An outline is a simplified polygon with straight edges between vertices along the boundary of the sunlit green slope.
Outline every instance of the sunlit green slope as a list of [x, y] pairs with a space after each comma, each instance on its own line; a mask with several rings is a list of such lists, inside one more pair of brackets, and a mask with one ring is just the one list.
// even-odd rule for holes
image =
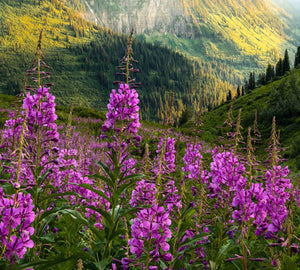
[[146, 0], [142, 1], [130, 0], [126, 1], [116, 0], [84, 0], [83, 3], [88, 3], [87, 14], [91, 8], [96, 15], [89, 15], [90, 20], [96, 19], [98, 23], [119, 32], [128, 32], [131, 26], [135, 27], [140, 38], [156, 44], [162, 44], [205, 62], [211, 63], [215, 66], [222, 64], [228, 66], [236, 76], [235, 82], [231, 76], [226, 76], [226, 80], [231, 82], [240, 83], [245, 75], [254, 69], [259, 70], [263, 68], [269, 63], [274, 63], [280, 56], [286, 47], [293, 53], [295, 52], [295, 36], [291, 37], [287, 34], [290, 30], [287, 21], [292, 18], [283, 10], [269, 1], [257, 0], [166, 0]]
[[[16, 0], [0, 1], [0, 72], [0, 93], [16, 94], [20, 92], [23, 87], [23, 80], [27, 69], [34, 57], [40, 30], [43, 28], [42, 50], [44, 54], [46, 63], [51, 67], [51, 80], [54, 84], [51, 91], [56, 97], [58, 104], [69, 107], [74, 101], [77, 106], [93, 107], [99, 109], [105, 109], [113, 83], [117, 79], [116, 75], [118, 62], [124, 56], [129, 36], [120, 35], [84, 20], [76, 10], [81, 10], [80, 2], [66, 3], [68, 7], [58, 0], [31, 1], [27, 0], [20, 1]], [[134, 37], [133, 46], [134, 56], [139, 62], [136, 66], [140, 71], [135, 78], [143, 84], [138, 91], [140, 93], [142, 117], [146, 119], [164, 120], [167, 114], [171, 92], [174, 92], [174, 118], [179, 119], [186, 105], [197, 109], [202, 98], [206, 107], [217, 104], [223, 101], [229, 89], [234, 90], [233, 86], [224, 79], [228, 74], [234, 82], [235, 76], [227, 66], [220, 64], [216, 66], [212, 63], [191, 60], [178, 53], [166, 48], [146, 43]]]
[[[261, 87], [255, 89], [248, 94], [240, 97], [231, 102], [227, 102], [209, 112], [205, 113], [202, 118], [203, 124], [201, 128], [204, 130], [203, 139], [212, 141], [218, 138], [218, 136], [224, 136], [225, 129], [218, 128], [226, 126], [224, 123], [228, 116], [229, 109], [232, 104], [232, 121], [236, 123], [239, 109], [242, 109], [241, 118], [241, 124], [243, 128], [242, 133], [245, 142], [247, 137], [248, 127], [251, 127], [253, 133], [255, 116], [255, 109], [257, 113], [258, 128], [262, 136], [261, 139], [262, 144], [258, 145], [260, 148], [259, 154], [267, 154], [263, 151], [268, 145], [272, 125], [273, 115], [276, 119], [277, 130], [280, 130], [280, 143], [285, 151], [281, 151], [282, 157], [287, 158], [294, 169], [300, 169], [300, 106], [300, 69], [293, 69], [290, 73], [280, 79]], [[231, 129], [234, 131], [234, 127]]]

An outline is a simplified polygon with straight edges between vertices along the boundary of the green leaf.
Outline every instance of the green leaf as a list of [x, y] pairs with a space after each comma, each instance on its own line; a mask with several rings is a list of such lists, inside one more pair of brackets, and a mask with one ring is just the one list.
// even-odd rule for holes
[[133, 181], [135, 180], [136, 181], [142, 178], [143, 177], [145, 176], [142, 174], [131, 174], [124, 177], [122, 176], [125, 174], [130, 170], [128, 170], [126, 171], [125, 172], [121, 174], [120, 181], [121, 182], [123, 182], [129, 179]]
[[297, 263], [295, 261], [295, 257], [290, 257], [284, 254], [283, 257], [281, 269], [284, 270], [295, 270], [299, 269]]
[[66, 209], [59, 212], [64, 213], [66, 213], [70, 215], [73, 219], [76, 219], [85, 225], [100, 239], [102, 238], [100, 231], [92, 224], [77, 211], [77, 210]]
[[114, 168], [112, 176], [114, 177], [112, 179], [115, 186], [116, 182], [120, 176], [120, 171], [121, 167], [116, 165], [117, 164], [114, 164]]
[[[118, 219], [119, 219], [128, 215], [129, 214], [135, 213], [139, 211], [141, 209], [137, 207], [132, 207], [134, 208], [126, 209], [122, 208], [119, 213]], [[149, 207], [142, 206], [144, 207], [144, 209]], [[151, 207], [150, 205], [149, 208]]]
[[39, 217], [36, 218], [35, 222], [39, 223], [40, 222], [47, 217], [51, 215], [56, 215], [61, 211], [65, 209], [69, 209], [73, 207], [69, 205], [65, 205], [67, 206], [56, 207], [49, 210], [45, 212]]
[[114, 183], [111, 179], [99, 174], [98, 175], [97, 173], [96, 178], [98, 178], [102, 180], [107, 184], [105, 185], [112, 186], [113, 186]]
[[221, 258], [225, 253], [231, 245], [232, 243], [233, 242], [229, 239], [228, 239], [226, 244], [225, 244], [222, 246], [221, 247], [219, 250], [218, 255], [218, 260], [221, 259]]
[[[50, 173], [50, 172], [52, 169], [53, 168], [49, 168], [42, 176], [38, 176], [37, 179], [38, 186], [39, 186], [43, 183], [46, 178]], [[41, 171], [41, 170], [38, 169], [43, 169], [43, 167], [39, 167], [41, 168], [38, 168], [37, 173], [37, 175], [39, 175]]]
[[209, 261], [210, 267], [210, 269], [216, 269], [216, 263], [213, 261]]
[[93, 206], [85, 206], [85, 208], [88, 208], [97, 212], [104, 218], [110, 227], [113, 227], [114, 226], [113, 217], [107, 212], [99, 208], [97, 208]]
[[195, 243], [200, 241], [205, 239], [203, 238], [210, 235], [206, 234], [208, 233], [199, 233], [201, 234], [196, 234], [192, 239], [188, 238], [185, 241], [181, 243], [179, 247], [184, 246], [189, 246], [182, 251], [176, 254], [177, 256], [175, 257], [177, 257], [187, 252], [187, 251], [195, 249]]
[[97, 269], [104, 270], [106, 269], [106, 267], [109, 263], [110, 262], [106, 259], [102, 260], [100, 262], [94, 263], [97, 267]]
[[236, 269], [241, 270], [242, 268], [240, 265], [240, 264], [239, 260], [235, 260], [231, 262], [235, 267]]
[[107, 153], [113, 164], [117, 164], [118, 160], [118, 157], [116, 152], [113, 147], [111, 150], [112, 151]]
[[96, 163], [101, 166], [101, 168], [105, 171], [103, 172], [107, 172], [105, 173], [111, 178], [109, 179], [113, 179], [113, 176], [111, 172], [110, 168], [100, 161]]
[[124, 184], [118, 187], [116, 191], [115, 189], [112, 197], [112, 199], [115, 203], [116, 204], [119, 200], [120, 199], [121, 199], [123, 193], [130, 187], [135, 185], [136, 181], [131, 181], [129, 182]]
[[159, 261], [161, 269], [166, 269], [167, 267], [167, 266], [160, 258]]
[[38, 237], [39, 240], [41, 240], [41, 242], [46, 243], [51, 243], [55, 242], [54, 239], [54, 238], [53, 234], [49, 234], [45, 236]]
[[106, 200], [111, 203], [111, 200], [103, 191], [95, 189], [92, 185], [88, 184], [72, 184], [75, 185], [82, 187], [91, 191], [99, 195]]

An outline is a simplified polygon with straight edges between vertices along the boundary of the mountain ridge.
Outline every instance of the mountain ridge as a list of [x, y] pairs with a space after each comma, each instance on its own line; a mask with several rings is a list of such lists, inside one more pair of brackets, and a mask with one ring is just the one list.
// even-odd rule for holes
[[280, 57], [284, 49], [288, 48], [291, 54], [295, 53], [295, 42], [286, 34], [290, 26], [286, 23], [290, 19], [288, 14], [269, 0], [253, 0], [249, 1], [239, 0], [219, 0], [215, 1], [199, 0], [148, 0], [144, 1], [134, 0], [123, 1], [119, 0], [84, 0], [83, 2], [88, 3], [104, 26], [118, 32], [128, 33], [133, 25], [136, 30], [136, 34], [146, 41], [167, 46], [174, 50], [178, 50], [190, 57], [194, 57], [206, 61], [213, 61], [222, 62], [233, 68], [235, 73], [242, 79], [249, 71], [248, 66], [250, 62], [251, 69], [263, 70], [268, 63], [274, 64]]
[[[116, 75], [118, 62], [124, 56], [129, 36], [120, 35], [84, 20], [76, 10], [80, 11], [79, 1], [71, 3], [67, 6], [56, 0], [41, 1], [41, 5], [28, 0], [24, 0], [21, 4], [16, 0], [0, 1], [0, 25], [5, 26], [0, 29], [0, 93], [18, 94], [22, 90], [24, 77], [27, 69], [33, 60], [40, 29], [44, 27], [42, 45], [45, 61], [51, 68], [51, 80], [54, 84], [50, 91], [56, 96], [58, 104], [64, 106], [70, 106], [74, 101], [76, 106], [85, 106], [105, 110], [111, 89], [116, 87], [112, 82], [119, 79]], [[144, 119], [150, 119], [160, 121], [164, 119], [168, 110], [170, 95], [174, 91], [174, 118], [179, 119], [186, 106], [192, 107], [197, 112], [201, 100], [204, 99], [204, 108], [215, 106], [224, 100], [228, 91], [235, 88], [230, 81], [225, 81], [225, 77], [230, 78], [232, 82], [238, 80], [228, 67], [221, 63], [195, 61], [184, 57], [181, 53], [172, 51], [165, 47], [147, 43], [135, 37], [132, 44], [135, 58], [141, 62], [137, 66], [141, 71], [135, 75], [137, 80], [143, 83], [138, 91], [141, 97], [141, 109]]]

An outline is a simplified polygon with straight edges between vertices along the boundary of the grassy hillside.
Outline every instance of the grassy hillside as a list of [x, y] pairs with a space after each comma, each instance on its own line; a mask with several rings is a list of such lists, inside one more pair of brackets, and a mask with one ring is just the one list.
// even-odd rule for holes
[[[203, 124], [201, 128], [204, 132], [202, 138], [212, 142], [220, 136], [225, 136], [225, 129], [218, 128], [225, 126], [224, 122], [228, 117], [228, 113], [231, 105], [233, 104], [232, 109], [232, 120], [236, 124], [239, 109], [242, 109], [241, 118], [242, 134], [245, 142], [247, 139], [247, 135], [248, 127], [251, 127], [253, 132], [255, 116], [255, 109], [258, 113], [258, 128], [262, 137], [262, 143], [259, 147], [259, 154], [267, 155], [264, 150], [268, 145], [268, 140], [270, 136], [273, 116], [276, 117], [277, 130], [280, 130], [280, 143], [284, 150], [282, 157], [289, 159], [289, 165], [294, 169], [300, 169], [300, 150], [299, 146], [300, 140], [300, 110], [299, 106], [300, 100], [300, 69], [293, 69], [289, 74], [276, 81], [270, 83], [264, 86], [255, 89], [247, 95], [242, 96], [231, 102], [225, 103], [209, 112], [205, 113], [202, 118]], [[232, 127], [230, 131], [234, 131], [236, 127]]]
[[[53, 79], [57, 85], [66, 89], [66, 84], [64, 81], [68, 80], [68, 91], [64, 91], [67, 98], [73, 95], [73, 99], [81, 104], [91, 105], [91, 100], [78, 90], [76, 96], [72, 93], [75, 87], [81, 88], [80, 80], [85, 80], [86, 84], [84, 88], [89, 92], [93, 90], [89, 79], [90, 75], [80, 73], [73, 76], [72, 71], [77, 69], [78, 64], [77, 62], [78, 58], [71, 54], [67, 48], [71, 44], [85, 43], [91, 41], [99, 30], [66, 7], [59, 0], [43, 1], [4, 1], [0, 0], [0, 22], [1, 26], [0, 35], [0, 86], [1, 92], [14, 94], [20, 91], [23, 86], [23, 81], [27, 67], [33, 60], [36, 48], [40, 30], [44, 28], [42, 47], [46, 62], [52, 67]], [[63, 62], [67, 64], [62, 67]]]

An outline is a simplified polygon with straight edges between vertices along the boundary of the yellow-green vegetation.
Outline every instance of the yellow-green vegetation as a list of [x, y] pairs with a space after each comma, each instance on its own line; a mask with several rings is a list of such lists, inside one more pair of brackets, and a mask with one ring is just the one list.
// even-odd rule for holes
[[[280, 57], [284, 49], [288, 48], [291, 53], [295, 53], [295, 43], [300, 42], [292, 25], [291, 17], [281, 9], [270, 1], [256, 0], [178, 0], [152, 1], [148, 0], [140, 1], [130, 0], [126, 1], [118, 0], [111, 1], [101, 0], [85, 0], [93, 10], [90, 18], [95, 19], [95, 13], [99, 19], [99, 23], [118, 31], [128, 31], [129, 25], [136, 25], [136, 31], [141, 40], [145, 40], [154, 44], [161, 44], [196, 60], [212, 64], [212, 70], [221, 75], [223, 80], [236, 84], [243, 84], [243, 78], [253, 71], [262, 71], [269, 63], [274, 64]], [[220, 65], [225, 66], [226, 71], [218, 70]], [[88, 13], [90, 9], [85, 11]]]
[[[154, 31], [149, 34], [144, 34], [146, 40], [153, 43], [158, 42], [162, 44], [166, 44], [173, 49], [177, 49], [185, 54], [202, 60], [208, 62], [213, 62], [217, 65], [223, 63], [229, 66], [232, 70], [231, 74], [235, 74], [236, 78], [241, 78], [254, 69], [263, 69], [269, 63], [274, 64], [279, 58], [285, 48], [289, 48], [294, 52], [295, 48], [292, 41], [290, 44], [288, 40], [294, 39], [285, 35], [289, 27], [278, 15], [289, 16], [282, 11], [274, 6], [270, 9], [270, 4], [260, 0], [253, 1], [221, 0], [212, 1], [208, 0], [179, 0], [188, 18], [192, 18], [195, 38], [186, 37], [181, 35], [177, 36], [169, 33], [162, 33]], [[233, 79], [228, 76], [227, 80]]]
[[[193, 18], [195, 24], [200, 30], [203, 28], [211, 28], [219, 38], [221, 40], [213, 40], [217, 47], [222, 43], [232, 41], [236, 47], [236, 51], [241, 51], [246, 55], [258, 56], [260, 60], [269, 61], [272, 56], [274, 61], [281, 53], [281, 47], [285, 39], [284, 28], [288, 26], [281, 21], [277, 16], [274, 16], [264, 2], [259, 0], [255, 1], [221, 0], [212, 1], [204, 0], [181, 0], [187, 14]], [[216, 53], [222, 53], [222, 49], [214, 51], [207, 50], [212, 56]], [[229, 57], [232, 55], [225, 52], [222, 57]]]
[[[83, 19], [81, 16], [67, 7], [60, 1], [56, 0], [46, 1], [33, 1], [25, 0], [21, 1], [11, 0], [0, 0], [0, 65], [1, 69], [0, 74], [0, 92], [15, 94], [19, 92], [23, 87], [23, 80], [25, 76], [26, 70], [33, 60], [39, 35], [41, 29], [44, 29], [43, 33], [42, 48], [45, 58], [46, 63], [50, 65], [53, 69], [51, 71], [58, 90], [55, 94], [59, 97], [66, 97], [68, 104], [75, 102], [79, 105], [93, 106], [94, 104], [90, 97], [86, 96], [76, 89], [82, 88], [85, 80], [88, 82], [85, 86], [86, 92], [94, 92], [88, 74], [80, 72], [73, 74], [72, 71], [78, 69], [79, 63], [79, 57], [71, 53], [68, 49], [69, 46], [74, 45], [86, 44], [94, 40], [97, 33], [104, 30]], [[64, 99], [60, 99], [61, 104], [65, 103]], [[59, 87], [63, 88], [58, 91]]]
[[[43, 29], [42, 50], [45, 57], [45, 61], [51, 68], [51, 81], [55, 85], [50, 89], [59, 105], [70, 107], [73, 102], [78, 106], [96, 108], [105, 111], [110, 91], [114, 87], [113, 81], [121, 79], [115, 75], [119, 61], [124, 55], [126, 49], [128, 36], [120, 35], [84, 20], [76, 10], [81, 10], [80, 2], [75, 0], [66, 2], [67, 6], [62, 1], [54, 0], [34, 1], [0, 0], [0, 22], [3, 26], [0, 32], [0, 93], [17, 94], [23, 87], [23, 82], [26, 71], [33, 60], [40, 29]], [[142, 119], [153, 120], [164, 120], [169, 109], [170, 93], [175, 92], [172, 114], [174, 119], [179, 119], [185, 106], [190, 106], [197, 110], [200, 100], [204, 97], [204, 108], [218, 104], [224, 100], [228, 91], [234, 89], [232, 84], [237, 78], [233, 75], [229, 82], [224, 81], [232, 71], [222, 64], [207, 63], [186, 58], [182, 54], [160, 46], [149, 44], [134, 37], [133, 45], [134, 58], [141, 61], [134, 67], [140, 69], [139, 73], [134, 75], [137, 81], [142, 82], [139, 92], [141, 100]]]
[[212, 142], [220, 136], [224, 136], [225, 129], [217, 128], [225, 126], [224, 122], [227, 118], [230, 107], [232, 104], [232, 110], [233, 122], [236, 123], [239, 109], [242, 109], [241, 122], [243, 129], [242, 133], [245, 141], [247, 137], [248, 127], [254, 128], [255, 110], [257, 110], [258, 115], [257, 119], [258, 123], [258, 128], [262, 136], [262, 140], [264, 143], [260, 145], [259, 154], [267, 154], [263, 151], [268, 145], [268, 138], [270, 137], [272, 120], [274, 115], [276, 118], [277, 129], [280, 130], [280, 142], [284, 150], [282, 153], [285, 158], [289, 158], [289, 166], [294, 169], [300, 169], [300, 150], [299, 146], [300, 138], [300, 110], [299, 106], [300, 94], [300, 69], [293, 69], [290, 73], [278, 80], [261, 87], [255, 89], [249, 93], [234, 100], [229, 102], [229, 101], [204, 114], [201, 119], [204, 123], [201, 127], [204, 131], [202, 138]]
[[40, 29], [44, 28], [43, 46], [45, 49], [62, 48], [66, 47], [68, 44], [76, 42], [86, 42], [92, 39], [94, 34], [98, 30], [94, 28], [93, 24], [87, 21], [67, 7], [60, 0], [42, 1], [32, 1], [26, 0], [20, 1], [7, 0], [3, 1], [0, 1], [1, 23], [1, 37], [0, 42], [2, 48], [12, 52], [26, 55], [29, 53], [34, 53], [39, 35]]

